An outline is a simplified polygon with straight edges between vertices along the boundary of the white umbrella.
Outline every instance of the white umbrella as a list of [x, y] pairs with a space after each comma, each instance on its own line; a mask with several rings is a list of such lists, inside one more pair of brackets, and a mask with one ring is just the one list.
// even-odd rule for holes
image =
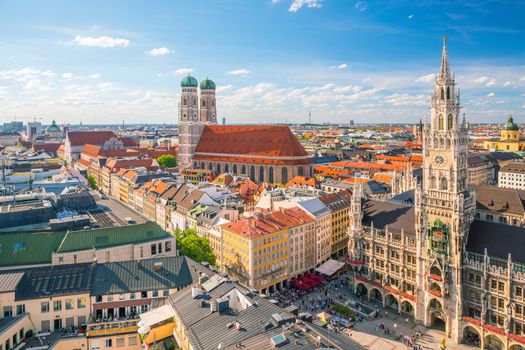
[[151, 328], [148, 326], [143, 326], [139, 328], [137, 332], [141, 335], [146, 335], [149, 331], [150, 333]]
[[143, 320], [142, 320], [138, 322], [137, 325], [139, 328], [142, 327], [144, 327], [146, 325]]

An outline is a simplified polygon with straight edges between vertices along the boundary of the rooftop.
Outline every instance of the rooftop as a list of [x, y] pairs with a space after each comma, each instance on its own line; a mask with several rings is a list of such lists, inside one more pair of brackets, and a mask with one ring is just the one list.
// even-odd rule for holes
[[195, 262], [188, 263], [189, 259], [183, 256], [171, 257], [156, 258], [139, 261], [131, 261], [117, 262], [98, 265], [95, 274], [91, 290], [91, 295], [100, 295], [115, 294], [153, 290], [164, 290], [183, 287], [193, 283], [192, 269]]

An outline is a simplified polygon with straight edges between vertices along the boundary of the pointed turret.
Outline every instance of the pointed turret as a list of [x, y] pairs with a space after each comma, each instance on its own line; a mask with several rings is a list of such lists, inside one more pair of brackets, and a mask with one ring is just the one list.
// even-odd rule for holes
[[441, 62], [440, 72], [440, 76], [443, 78], [451, 78], [450, 68], [449, 65], [448, 61], [447, 42], [447, 36], [445, 35], [443, 39], [443, 48]]

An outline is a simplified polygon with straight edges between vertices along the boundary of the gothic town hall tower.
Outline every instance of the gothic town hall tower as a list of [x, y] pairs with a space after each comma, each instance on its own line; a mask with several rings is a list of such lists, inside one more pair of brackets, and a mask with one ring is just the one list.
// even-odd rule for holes
[[445, 36], [443, 47], [440, 70], [435, 79], [435, 86], [431, 101], [431, 116], [430, 125], [426, 124], [423, 134], [424, 161], [423, 168], [423, 183], [416, 190], [417, 273], [416, 277], [417, 293], [416, 319], [422, 320], [428, 326], [442, 322], [448, 337], [459, 340], [460, 335], [459, 324], [462, 313], [461, 307], [462, 293], [461, 282], [462, 254], [464, 250], [470, 225], [474, 217], [476, 203], [473, 192], [467, 188], [468, 129], [464, 118], [460, 122], [460, 97], [448, 60], [447, 45]]

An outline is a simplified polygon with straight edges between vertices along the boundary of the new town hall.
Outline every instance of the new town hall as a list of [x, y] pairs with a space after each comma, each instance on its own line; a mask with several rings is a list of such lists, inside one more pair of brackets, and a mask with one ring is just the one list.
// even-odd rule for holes
[[459, 342], [467, 333], [479, 336], [482, 348], [520, 350], [525, 349], [524, 327], [525, 323], [525, 228], [490, 221], [476, 209], [476, 193], [467, 186], [468, 126], [460, 114], [460, 95], [448, 62], [447, 48], [445, 39], [439, 73], [436, 75], [434, 92], [431, 98], [431, 121], [424, 126], [423, 135], [424, 161], [422, 182], [415, 188], [413, 206], [400, 202], [362, 199], [358, 187], [354, 190], [352, 204], [352, 220], [349, 243], [349, 254], [357, 271], [353, 283], [357, 291], [371, 298], [382, 300], [383, 304], [414, 315], [415, 319], [427, 326], [441, 325], [449, 338]]

